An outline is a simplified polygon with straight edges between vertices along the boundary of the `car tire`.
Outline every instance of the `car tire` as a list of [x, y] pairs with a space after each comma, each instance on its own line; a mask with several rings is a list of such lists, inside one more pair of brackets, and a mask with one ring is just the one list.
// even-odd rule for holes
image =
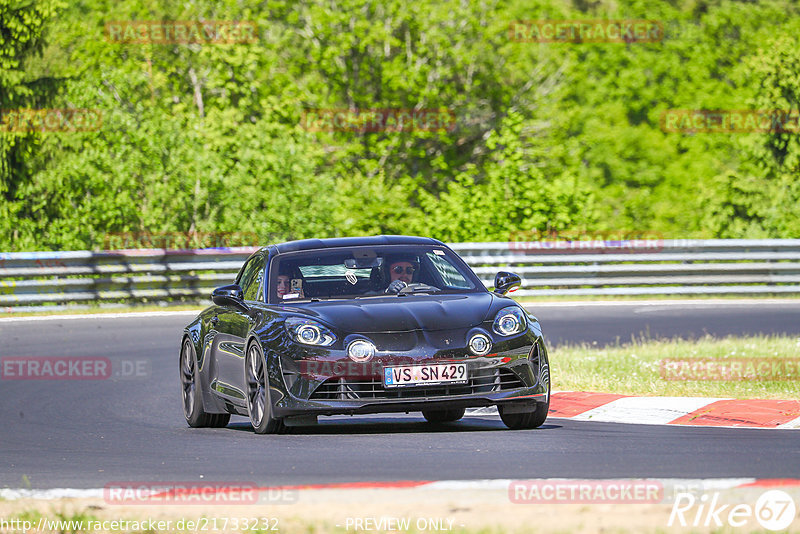
[[208, 426], [214, 428], [226, 428], [230, 420], [231, 414], [226, 413], [224, 414], [209, 414], [211, 418]]
[[230, 419], [230, 414], [211, 414], [204, 411], [196, 354], [193, 345], [189, 339], [185, 338], [182, 346], [180, 360], [180, 374], [182, 387], [183, 409], [185, 418], [189, 426], [195, 428], [207, 427], [220, 428], [227, 426]]
[[247, 403], [247, 409], [251, 424], [256, 434], [269, 434], [286, 433], [286, 428], [282, 420], [274, 417], [271, 403], [266, 360], [260, 348], [257, 343], [250, 343], [247, 350], [244, 369]]
[[515, 413], [505, 413], [505, 407], [501, 405], [498, 409], [501, 419], [508, 428], [513, 430], [526, 429], [532, 429], [540, 427], [545, 421], [548, 415], [550, 398], [548, 387], [547, 401], [544, 403], [537, 403], [535, 410], [529, 412]]
[[465, 408], [450, 408], [452, 409], [438, 410], [423, 410], [422, 413], [423, 417], [430, 423], [445, 423], [457, 421], [463, 417], [465, 413]]

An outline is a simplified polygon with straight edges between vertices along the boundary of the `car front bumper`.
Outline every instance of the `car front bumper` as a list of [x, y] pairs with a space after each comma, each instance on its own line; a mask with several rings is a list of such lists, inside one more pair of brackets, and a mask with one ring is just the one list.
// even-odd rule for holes
[[[469, 408], [502, 405], [522, 411], [532, 411], [537, 404], [549, 402], [550, 378], [547, 354], [543, 339], [530, 332], [496, 347], [500, 351], [484, 356], [470, 355], [465, 347], [428, 357], [424, 348], [409, 352], [392, 354], [390, 358], [377, 358], [368, 364], [356, 365], [344, 355], [332, 351], [307, 354], [302, 358], [273, 355], [272, 360], [277, 368], [271, 381], [271, 394], [275, 417], [314, 415], [330, 415], [420, 411], [426, 409]], [[383, 387], [383, 365], [408, 365], [409, 364], [465, 362], [468, 369], [468, 382], [464, 384], [407, 386], [394, 388]]]

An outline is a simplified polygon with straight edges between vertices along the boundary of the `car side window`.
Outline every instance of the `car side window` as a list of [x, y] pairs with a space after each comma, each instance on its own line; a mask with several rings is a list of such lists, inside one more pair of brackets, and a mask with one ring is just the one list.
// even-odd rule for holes
[[250, 257], [240, 269], [235, 279], [234, 283], [241, 286], [241, 283], [245, 275], [245, 272], [249, 270], [252, 262], [255, 259]]
[[251, 282], [249, 288], [244, 290], [244, 299], [252, 301], [263, 301], [263, 281], [264, 273], [263, 262], [259, 261], [255, 261], [258, 267], [255, 272], [255, 276]]
[[248, 263], [243, 268], [237, 280], [238, 285], [242, 288], [245, 300], [257, 300], [257, 293], [260, 282], [258, 278], [259, 271], [263, 271], [263, 264], [260, 257], [255, 257], [250, 259]]

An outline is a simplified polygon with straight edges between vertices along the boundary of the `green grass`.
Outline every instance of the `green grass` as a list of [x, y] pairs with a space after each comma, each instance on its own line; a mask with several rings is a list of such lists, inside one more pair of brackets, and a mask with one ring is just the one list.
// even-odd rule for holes
[[712, 359], [719, 360], [746, 359], [800, 359], [800, 337], [757, 336], [752, 337], [730, 337], [719, 339], [708, 337], [693, 341], [677, 340], [642, 340], [618, 346], [599, 348], [586, 345], [578, 346], [560, 346], [550, 350], [551, 370], [554, 390], [607, 392], [632, 395], [794, 399], [799, 399], [800, 384], [797, 371], [792, 379], [696, 380], [667, 380], [662, 377], [660, 361], [666, 359]]

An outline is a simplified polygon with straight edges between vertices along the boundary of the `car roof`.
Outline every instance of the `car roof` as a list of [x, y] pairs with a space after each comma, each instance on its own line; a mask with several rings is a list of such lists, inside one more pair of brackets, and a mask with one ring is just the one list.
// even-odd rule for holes
[[345, 247], [366, 246], [391, 245], [436, 245], [445, 246], [442, 242], [432, 238], [426, 237], [391, 235], [380, 235], [380, 236], [309, 239], [291, 241], [280, 244], [274, 245], [278, 253], [286, 253], [307, 250]]

